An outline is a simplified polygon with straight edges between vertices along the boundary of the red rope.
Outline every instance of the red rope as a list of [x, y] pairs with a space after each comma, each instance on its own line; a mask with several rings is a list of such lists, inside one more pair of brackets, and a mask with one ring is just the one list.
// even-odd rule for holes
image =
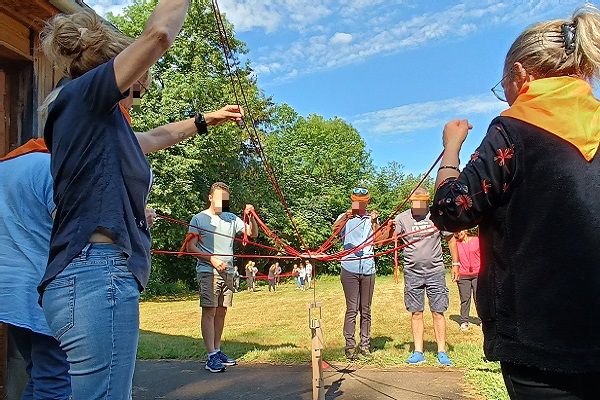
[[223, 49], [225, 61], [232, 86], [234, 96], [236, 100], [236, 104], [241, 104], [236, 88], [236, 79], [239, 86], [240, 94], [244, 101], [244, 105], [247, 115], [250, 120], [252, 129], [248, 128], [248, 124], [244, 124], [244, 128], [248, 133], [250, 139], [253, 143], [264, 166], [266, 175], [275, 191], [294, 230], [301, 245], [306, 249], [308, 248], [294, 220], [293, 215], [282, 191], [273, 169], [268, 161], [258, 133], [256, 129], [256, 122], [252, 115], [250, 106], [245, 93], [241, 79], [238, 73], [233, 73], [229, 59], [233, 58], [233, 54], [228, 34], [222, 19], [219, 7], [217, 1], [213, 0], [211, 4], [215, 18], [220, 39]]
[[[334, 259], [330, 259], [313, 254], [302, 254], [298, 256], [280, 255], [262, 255], [240, 254], [219, 254], [199, 252], [185, 252], [161, 250], [151, 250], [152, 254], [177, 255], [188, 255], [198, 257], [216, 256], [219, 257], [231, 257], [245, 259], [291, 259], [295, 260], [299, 258], [314, 259], [317, 261], [332, 261], [339, 260], [339, 258]], [[369, 256], [352, 257], [350, 260], [362, 260], [380, 257], [405, 248], [422, 240], [438, 232], [436, 229], [418, 238], [395, 247]], [[314, 270], [312, 275], [316, 275], [315, 270]]]

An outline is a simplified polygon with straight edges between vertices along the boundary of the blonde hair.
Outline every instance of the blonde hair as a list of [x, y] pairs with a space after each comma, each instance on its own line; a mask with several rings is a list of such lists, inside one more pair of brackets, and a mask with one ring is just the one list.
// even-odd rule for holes
[[39, 125], [38, 125], [43, 133], [48, 116], [48, 111], [50, 106], [56, 99], [62, 90], [63, 86], [59, 86], [53, 90], [47, 95], [42, 104], [38, 107]]
[[[600, 11], [591, 4], [587, 4], [575, 11], [571, 19], [567, 20], [555, 20], [544, 22], [531, 26], [519, 35], [512, 45], [507, 54], [505, 62], [505, 72], [509, 72], [508, 68], [512, 68], [515, 62], [520, 62], [526, 70], [537, 78], [543, 78], [563, 76], [574, 76], [590, 81], [600, 77]], [[570, 34], [565, 29], [573, 33], [572, 45], [568, 48]]]
[[110, 60], [131, 44], [133, 40], [102, 21], [94, 12], [83, 11], [73, 14], [58, 14], [48, 21], [40, 35], [42, 49], [45, 54], [56, 66], [59, 72], [73, 78], [77, 78], [92, 69]]

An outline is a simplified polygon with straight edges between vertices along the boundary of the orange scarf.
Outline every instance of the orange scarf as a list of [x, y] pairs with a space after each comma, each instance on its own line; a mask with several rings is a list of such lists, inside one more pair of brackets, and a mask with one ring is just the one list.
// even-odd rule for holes
[[38, 138], [36, 139], [32, 139], [27, 142], [23, 145], [10, 152], [5, 156], [0, 158], [0, 161], [6, 161], [24, 155], [37, 152], [49, 153], [43, 138]]
[[130, 126], [132, 125], [132, 118], [128, 109], [121, 104], [121, 102], [119, 102], [119, 107], [124, 117]]
[[600, 145], [600, 101], [593, 96], [592, 89], [589, 83], [583, 80], [570, 77], [557, 77], [535, 80], [527, 83], [523, 86], [517, 99], [509, 109], [501, 113], [501, 115], [514, 118], [538, 127], [561, 138], [576, 147], [587, 161], [592, 161]]

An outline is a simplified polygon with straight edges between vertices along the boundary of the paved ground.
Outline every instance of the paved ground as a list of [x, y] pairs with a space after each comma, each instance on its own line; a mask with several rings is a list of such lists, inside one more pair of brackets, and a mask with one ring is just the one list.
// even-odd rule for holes
[[[203, 369], [204, 365], [197, 361], [138, 361], [134, 381], [133, 399], [138, 400], [200, 400], [272, 400], [276, 399], [295, 400], [312, 400], [311, 375], [310, 366], [279, 366], [256, 364], [231, 367], [225, 373], [211, 374]], [[338, 365], [327, 368], [325, 374], [326, 400], [362, 399], [367, 400], [388, 400], [392, 399], [413, 400], [437, 399], [450, 400], [469, 399], [463, 390], [463, 374], [460, 370], [429, 367], [411, 367], [391, 369], [381, 369], [361, 368], [357, 366]]]

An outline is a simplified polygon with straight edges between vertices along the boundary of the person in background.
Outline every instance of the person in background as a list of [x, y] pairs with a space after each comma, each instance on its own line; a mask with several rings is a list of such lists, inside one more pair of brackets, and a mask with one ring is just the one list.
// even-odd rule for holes
[[505, 57], [502, 81], [492, 89], [498, 98], [508, 102], [509, 108], [492, 121], [482, 142], [461, 172], [459, 153], [471, 127], [467, 120], [454, 120], [445, 125], [443, 136], [444, 154], [436, 182], [437, 189], [432, 208], [432, 220], [441, 229], [455, 231], [479, 226], [482, 268], [478, 276], [477, 309], [483, 326], [485, 355], [488, 360], [499, 361], [506, 386], [511, 399], [597, 399], [600, 374], [600, 347], [598, 343], [600, 328], [600, 253], [599, 249], [600, 227], [600, 159], [598, 152], [600, 141], [600, 101], [595, 97], [592, 84], [600, 77], [600, 10], [588, 5], [574, 11], [573, 17], [542, 22], [525, 29], [512, 44]]
[[277, 263], [272, 264], [269, 269], [268, 272], [268, 278], [269, 292], [273, 291], [274, 293], [276, 289], [275, 281], [275, 277], [276, 271], [279, 265], [278, 261]]
[[244, 233], [254, 239], [258, 236], [258, 226], [252, 214], [253, 206], [247, 204], [243, 212], [248, 216], [248, 225], [240, 218], [229, 211], [230, 193], [229, 187], [224, 182], [215, 182], [210, 189], [208, 199], [210, 204], [208, 208], [195, 215], [191, 220], [186, 243], [189, 252], [202, 254], [197, 257], [196, 271], [199, 288], [201, 312], [201, 330], [203, 339], [208, 355], [205, 369], [212, 373], [224, 372], [227, 366], [232, 366], [237, 364], [236, 360], [226, 355], [221, 349], [221, 337], [224, 329], [225, 319], [228, 308], [232, 307], [233, 291], [233, 252], [235, 236]]
[[301, 285], [300, 274], [300, 270], [297, 263], [294, 263], [293, 265], [292, 272], [292, 276], [294, 277], [296, 284], [296, 289], [301, 289], [302, 283]]
[[279, 263], [280, 262], [276, 262], [277, 266], [275, 272], [275, 285], [278, 286], [279, 286], [282, 270], [282, 268]]
[[306, 284], [308, 288], [312, 288], [312, 281], [313, 267], [309, 260], [305, 260], [306, 281]]
[[306, 290], [306, 270], [304, 264], [300, 263], [298, 269], [299, 279], [299, 283], [301, 290]]
[[460, 300], [460, 327], [461, 331], [467, 331], [469, 327], [469, 318], [471, 298], [476, 299], [477, 287], [477, 281], [480, 268], [480, 254], [479, 237], [468, 236], [468, 231], [463, 230], [454, 234], [456, 241], [459, 262], [453, 263], [452, 273], [453, 279], [458, 285]]
[[240, 281], [240, 274], [238, 270], [238, 266], [234, 266], [234, 270], [233, 275], [234, 286], [235, 292], [237, 292], [239, 291]]
[[253, 292], [256, 291], [256, 283], [257, 279], [256, 277], [258, 273], [259, 272], [255, 262], [252, 262], [252, 264], [250, 270], [252, 278], [252, 290]]
[[245, 267], [245, 273], [246, 277], [247, 289], [250, 292], [254, 291], [254, 275], [253, 271], [254, 263], [253, 261], [248, 261]]
[[437, 358], [440, 365], [447, 366], [453, 364], [446, 352], [446, 320], [444, 314], [449, 304], [449, 292], [446, 284], [441, 239], [445, 238], [448, 242], [453, 262], [458, 262], [455, 242], [452, 233], [438, 231], [433, 224], [429, 207], [429, 193], [425, 188], [419, 187], [414, 192], [410, 198], [411, 202], [411, 208], [399, 214], [395, 220], [395, 234], [400, 236], [406, 246], [403, 251], [405, 289], [404, 294], [405, 305], [408, 311], [412, 314], [411, 323], [414, 345], [414, 352], [407, 360], [408, 364], [416, 365], [425, 362], [424, 347], [424, 324], [423, 315], [425, 304], [424, 298], [427, 293], [430, 310], [432, 314], [435, 337], [437, 344]]

